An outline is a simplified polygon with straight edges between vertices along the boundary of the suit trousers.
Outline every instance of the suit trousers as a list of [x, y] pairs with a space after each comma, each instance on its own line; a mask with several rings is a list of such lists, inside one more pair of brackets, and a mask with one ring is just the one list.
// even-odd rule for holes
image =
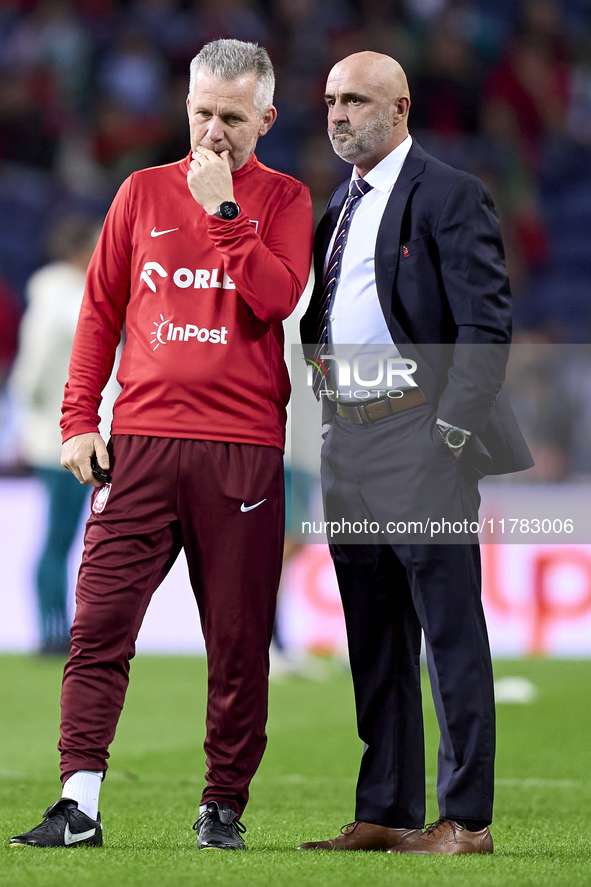
[[[440, 816], [491, 822], [494, 784], [495, 718], [491, 656], [481, 598], [480, 554], [478, 544], [434, 543], [399, 541], [395, 530], [357, 544], [337, 538], [329, 541], [344, 608], [355, 696], [359, 736], [365, 744], [357, 787], [355, 819], [391, 827], [422, 828], [425, 816], [425, 762], [420, 677], [421, 628], [424, 633], [431, 686], [440, 732], [437, 787]], [[327, 521], [374, 521], [382, 528], [421, 515], [477, 518], [479, 499], [477, 485], [461, 463], [438, 438], [433, 410], [427, 404], [366, 426], [356, 426], [336, 416], [322, 449], [322, 483]]]
[[84, 553], [78, 580], [70, 657], [64, 670], [60, 743], [62, 779], [79, 769], [106, 770], [110, 747], [124, 701], [137, 636], [150, 599], [172, 566], [181, 548], [185, 549], [193, 591], [199, 610], [208, 659], [208, 688], [205, 747], [207, 772], [202, 804], [213, 799], [227, 803], [240, 816], [247, 801], [249, 784], [262, 758], [266, 742], [269, 653], [281, 567], [285, 516], [282, 451], [273, 447], [219, 442], [116, 435], [110, 441], [112, 485], [105, 500], [105, 490], [93, 492], [93, 512], [87, 523]]

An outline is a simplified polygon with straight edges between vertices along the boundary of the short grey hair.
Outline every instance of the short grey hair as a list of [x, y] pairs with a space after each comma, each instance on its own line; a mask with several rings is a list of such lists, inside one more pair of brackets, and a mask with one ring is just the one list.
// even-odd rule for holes
[[275, 78], [272, 64], [266, 49], [257, 44], [231, 39], [220, 39], [206, 44], [190, 63], [189, 97], [192, 93], [197, 73], [202, 68], [206, 68], [214, 76], [230, 81], [242, 76], [250, 74], [256, 74], [254, 102], [257, 111], [262, 114], [272, 105], [275, 85]]

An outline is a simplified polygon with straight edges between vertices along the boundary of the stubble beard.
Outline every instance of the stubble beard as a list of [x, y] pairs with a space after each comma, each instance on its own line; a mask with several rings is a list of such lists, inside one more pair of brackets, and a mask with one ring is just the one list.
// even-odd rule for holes
[[[347, 124], [336, 124], [333, 129], [328, 131], [329, 137], [334, 151], [342, 159], [350, 163], [355, 163], [371, 157], [387, 142], [393, 129], [388, 111], [381, 111], [370, 121], [358, 129], [354, 129]], [[338, 142], [338, 136], [345, 133], [353, 137], [343, 142]]]

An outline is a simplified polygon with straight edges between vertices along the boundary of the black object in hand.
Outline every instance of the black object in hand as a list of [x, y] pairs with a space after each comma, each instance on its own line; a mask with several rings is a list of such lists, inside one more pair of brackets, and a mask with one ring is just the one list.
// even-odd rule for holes
[[112, 479], [110, 473], [104, 469], [99, 466], [96, 454], [93, 454], [91, 457], [90, 462], [93, 475], [95, 478], [106, 483], [111, 483]]

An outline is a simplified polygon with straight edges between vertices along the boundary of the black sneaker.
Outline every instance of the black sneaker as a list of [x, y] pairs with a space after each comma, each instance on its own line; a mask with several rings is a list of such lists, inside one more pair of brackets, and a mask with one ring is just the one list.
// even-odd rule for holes
[[99, 812], [97, 821], [92, 819], [78, 809], [78, 803], [72, 799], [62, 798], [46, 810], [43, 818], [43, 822], [28, 832], [14, 837], [10, 839], [9, 845], [13, 847], [31, 846], [40, 847], [58, 847], [83, 845], [102, 846], [103, 842], [101, 817]]
[[199, 817], [193, 826], [197, 833], [198, 849], [214, 849], [237, 850], [246, 849], [245, 844], [240, 834], [246, 831], [245, 826], [239, 821], [235, 812], [227, 804], [211, 801], [206, 804], [206, 809]]

